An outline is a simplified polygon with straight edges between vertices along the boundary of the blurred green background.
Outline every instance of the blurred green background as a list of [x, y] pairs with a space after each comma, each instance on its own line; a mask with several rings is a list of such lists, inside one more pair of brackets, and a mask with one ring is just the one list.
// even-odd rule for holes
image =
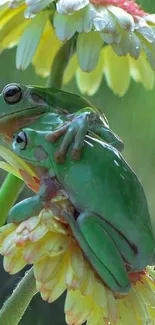
[[[151, 91], [147, 91], [139, 84], [132, 82], [128, 92], [123, 98], [119, 98], [114, 95], [103, 80], [102, 85], [94, 97], [89, 98], [96, 106], [103, 110], [107, 117], [111, 127], [124, 140], [125, 146], [124, 155], [139, 177], [144, 187], [147, 196], [152, 222], [155, 229], [155, 89]], [[39, 295], [36, 295], [19, 325], [52, 325], [61, 325], [65, 324], [64, 319], [63, 305], [64, 301], [64, 297], [50, 305], [42, 301]], [[45, 85], [47, 80], [36, 76], [32, 67], [29, 68], [24, 72], [17, 71], [15, 67], [15, 49], [3, 52], [0, 56], [0, 92], [7, 83], [16, 82], [27, 84], [32, 84]], [[16, 283], [20, 280], [24, 273], [24, 271], [14, 276], [10, 276], [4, 272], [1, 257], [0, 262], [0, 306], [12, 291]], [[155, 5], [154, 0], [140, 0], [141, 5], [151, 13], [155, 12]], [[75, 81], [65, 88], [70, 91], [78, 92]], [[0, 170], [0, 178], [4, 179], [4, 172]], [[25, 196], [26, 191], [19, 197]]]

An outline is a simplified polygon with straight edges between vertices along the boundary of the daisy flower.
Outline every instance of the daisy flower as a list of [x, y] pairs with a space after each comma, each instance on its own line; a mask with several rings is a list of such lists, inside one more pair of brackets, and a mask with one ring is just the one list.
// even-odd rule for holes
[[[104, 75], [109, 86], [116, 94], [120, 96], [124, 95], [130, 85], [131, 77], [137, 82], [141, 82], [146, 89], [152, 89], [154, 85], [155, 51], [155, 14], [150, 14], [145, 12], [138, 6], [134, 0], [59, 0], [55, 2], [54, 0], [13, 0], [2, 5], [0, 15], [0, 42], [1, 50], [18, 44], [16, 59], [16, 64], [18, 69], [26, 69], [30, 62], [34, 64], [36, 72], [45, 77], [49, 75], [54, 58], [61, 48], [64, 42], [73, 39], [75, 45], [74, 52], [65, 70], [63, 81], [66, 85], [75, 75], [80, 92], [92, 95], [98, 90]], [[9, 3], [11, 8], [7, 8]]]

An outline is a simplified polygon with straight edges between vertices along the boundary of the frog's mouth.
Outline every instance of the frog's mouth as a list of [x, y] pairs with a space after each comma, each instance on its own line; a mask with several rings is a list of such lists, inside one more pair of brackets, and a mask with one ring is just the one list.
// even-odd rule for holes
[[[8, 120], [8, 116], [10, 120], [11, 119], [15, 117], [13, 116], [18, 117], [26, 118], [23, 116], [23, 112], [25, 112], [27, 116], [28, 117], [32, 115], [33, 117], [33, 115], [37, 116], [35, 115], [40, 115], [46, 112], [45, 107], [34, 106], [30, 107], [29, 107], [25, 109], [21, 109], [16, 111], [11, 112], [7, 114], [1, 114], [0, 119], [0, 121], [6, 120], [4, 119]], [[39, 112], [38, 110], [39, 108]]]
[[[41, 115], [45, 113], [45, 109], [38, 112], [38, 107], [33, 107], [26, 110], [25, 109], [15, 112], [1, 116], [0, 117], [0, 134], [7, 138], [7, 139], [12, 140], [13, 134], [13, 133], [26, 126], [33, 124]], [[23, 116], [23, 112], [27, 113], [26, 114], [26, 116]]]

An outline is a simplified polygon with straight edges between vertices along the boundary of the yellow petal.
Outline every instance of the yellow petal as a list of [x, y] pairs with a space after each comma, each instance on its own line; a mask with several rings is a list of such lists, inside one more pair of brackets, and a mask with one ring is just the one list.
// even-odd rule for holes
[[145, 300], [148, 305], [153, 306], [155, 305], [155, 291], [153, 291], [147, 280], [147, 278], [148, 277], [145, 276], [141, 277], [141, 279], [142, 280], [137, 282], [135, 287], [138, 292], [139, 292], [141, 296], [143, 296]]
[[64, 275], [63, 273], [61, 277], [57, 279], [57, 276], [55, 279], [55, 285], [52, 290], [49, 291], [51, 292], [48, 299], [49, 304], [50, 303], [51, 303], [60, 297], [66, 289], [65, 281], [64, 276]]
[[48, 254], [50, 256], [56, 256], [65, 252], [68, 248], [70, 243], [70, 239], [67, 237], [59, 234], [53, 233], [47, 233], [43, 238], [38, 241], [34, 243], [28, 243], [24, 249], [24, 260], [29, 264], [36, 263], [40, 259], [44, 257]]
[[14, 274], [18, 272], [25, 267], [26, 264], [24, 260], [23, 259], [22, 255], [22, 251], [16, 247], [9, 256], [4, 256], [4, 260], [3, 263], [5, 271], [9, 273], [10, 274]]
[[129, 57], [131, 75], [136, 82], [141, 82], [147, 90], [152, 90], [154, 86], [155, 81], [155, 77], [154, 72], [151, 68], [146, 57], [144, 53], [141, 53], [141, 54], [138, 60], [135, 60]]
[[104, 286], [100, 281], [99, 279], [95, 279], [95, 282], [93, 294], [93, 298], [96, 303], [99, 307], [104, 308], [106, 311], [106, 315], [108, 315], [107, 302], [106, 294], [106, 290]]
[[104, 325], [106, 324], [103, 317], [102, 312], [102, 310], [94, 304], [93, 305], [93, 306], [91, 314], [89, 316], [86, 324], [89, 325]]
[[117, 56], [109, 45], [104, 48], [105, 69], [104, 71], [106, 80], [109, 86], [115, 94], [119, 96], [123, 96], [125, 94], [129, 87], [130, 83], [130, 75], [129, 64], [129, 60], [128, 56], [122, 57]]
[[37, 287], [41, 294], [42, 298], [50, 303], [57, 299], [65, 290], [66, 288], [64, 276], [66, 264], [65, 263], [65, 256], [61, 261], [61, 267], [59, 267], [58, 273], [57, 271], [49, 282], [39, 283], [37, 280]]
[[71, 81], [71, 80], [74, 76], [75, 73], [78, 66], [78, 63], [77, 54], [74, 54], [70, 59], [68, 64], [65, 70], [63, 77], [63, 84], [66, 84]]
[[[43, 209], [40, 214], [40, 219], [46, 226], [48, 230], [52, 232], [61, 233], [65, 235], [69, 234], [68, 233], [68, 231], [62, 223], [56, 220], [52, 214], [53, 214], [51, 210], [47, 210]], [[51, 203], [51, 205], [54, 200], [52, 198]], [[61, 204], [61, 201], [60, 202]]]
[[46, 256], [38, 261], [34, 266], [34, 270], [35, 278], [40, 282], [43, 284], [52, 280], [53, 276], [57, 273], [61, 266], [63, 257], [62, 255], [52, 257]]
[[72, 246], [71, 253], [71, 265], [75, 274], [78, 278], [82, 278], [84, 280], [87, 269], [86, 271], [86, 263], [83, 257], [81, 249], [77, 246], [73, 245], [75, 246]]
[[37, 226], [38, 224], [39, 226], [40, 221], [38, 217], [39, 216], [34, 216], [30, 218], [26, 220], [25, 220], [18, 225], [16, 231], [16, 232], [19, 236], [20, 233], [22, 237], [22, 233], [24, 235], [26, 229], [28, 233], [29, 233], [34, 230]]
[[18, 157], [10, 150], [1, 145], [0, 146], [0, 156], [9, 163], [12, 167], [18, 171], [20, 169], [26, 170], [31, 176], [36, 176], [35, 172], [34, 171], [30, 166], [19, 157]]
[[67, 324], [72, 325], [72, 324], [77, 325], [81, 324], [86, 321], [92, 309], [92, 300], [90, 297], [86, 297], [82, 296], [79, 290], [74, 290], [76, 291], [69, 290], [67, 293], [65, 304], [65, 306], [66, 320]]
[[16, 230], [16, 225], [12, 223], [8, 223], [10, 224], [5, 225], [2, 227], [0, 227], [0, 254], [2, 254], [2, 246], [4, 243], [4, 241], [8, 236], [9, 235], [14, 232], [15, 228]]
[[[62, 45], [62, 42], [57, 38], [50, 22], [48, 20], [47, 22], [43, 34], [36, 52], [32, 62], [34, 63], [36, 73], [44, 77], [48, 76], [50, 72], [53, 61], [55, 57], [55, 56]], [[46, 56], [46, 61], [45, 59]], [[47, 54], [48, 52], [48, 56]]]
[[2, 161], [0, 161], [0, 169], [2, 169], [8, 172], [21, 179], [22, 179], [22, 178], [19, 172], [16, 170], [10, 165], [9, 164]]
[[119, 324], [132, 325], [130, 324], [138, 325], [137, 319], [133, 309], [131, 303], [128, 299], [127, 297], [126, 297], [120, 300], [116, 301], [118, 302], [118, 311], [119, 317], [118, 324], [121, 325]]
[[17, 44], [19, 36], [22, 32], [22, 28], [21, 27], [23, 24], [24, 21], [26, 25], [30, 22], [29, 21], [24, 19], [24, 15], [25, 5], [22, 5], [20, 6], [14, 10], [7, 8], [6, 10], [2, 11], [0, 19], [1, 28], [0, 31], [0, 49], [2, 50], [6, 47], [11, 47], [16, 44]]
[[94, 280], [95, 276], [94, 278], [94, 273], [93, 271], [87, 263], [87, 275], [84, 281], [80, 287], [80, 289], [81, 293], [85, 296], [91, 296], [93, 293], [95, 282]]
[[108, 309], [108, 317], [111, 322], [112, 320], [112, 323], [116, 324], [116, 323], [118, 319], [118, 313], [116, 304], [116, 300], [112, 292], [107, 287], [106, 290], [107, 303]]
[[83, 279], [76, 276], [76, 274], [75, 274], [71, 264], [71, 258], [69, 254], [68, 255], [68, 259], [66, 260], [66, 264], [65, 281], [67, 289], [74, 289], [74, 290], [80, 287], [81, 283], [82, 283]]
[[92, 96], [95, 94], [99, 87], [101, 83], [103, 77], [104, 63], [104, 55], [103, 49], [100, 54], [99, 60], [94, 70], [88, 73], [83, 71], [79, 68], [77, 69], [76, 74], [76, 79], [78, 87], [80, 90], [82, 94], [86, 94], [90, 96]]
[[12, 252], [12, 250], [16, 249], [16, 245], [15, 243], [16, 237], [16, 233], [17, 232], [13, 231], [11, 232], [10, 232], [4, 240], [1, 247], [1, 254], [4, 255], [10, 255]]
[[[144, 299], [142, 299], [138, 291], [134, 288], [130, 291], [129, 298], [127, 298], [131, 301], [132, 307], [133, 308], [134, 308], [136, 315], [136, 316], [138, 323], [143, 324], [149, 324], [150, 322], [150, 318], [147, 307], [147, 304], [146, 304]], [[122, 302], [123, 304], [123, 301]]]

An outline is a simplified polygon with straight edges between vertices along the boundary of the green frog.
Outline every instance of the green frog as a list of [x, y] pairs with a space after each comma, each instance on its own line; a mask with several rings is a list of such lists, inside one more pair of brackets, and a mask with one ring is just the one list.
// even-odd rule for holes
[[[85, 147], [80, 160], [71, 160], [70, 155], [73, 144], [69, 146], [64, 164], [56, 163], [55, 156], [62, 140], [61, 137], [55, 142], [51, 143], [46, 140], [50, 123], [50, 128], [54, 130], [65, 123], [65, 116], [50, 113], [47, 117], [44, 116], [30, 128], [25, 128], [15, 135], [12, 147], [15, 153], [23, 159], [36, 166], [40, 172], [41, 184], [39, 192], [31, 198], [26, 199], [14, 206], [10, 212], [9, 218], [9, 222], [20, 222], [25, 219], [40, 212], [40, 210], [49, 206], [51, 198], [56, 196], [60, 190], [64, 190], [74, 208], [74, 214], [64, 210], [62, 214], [71, 229], [73, 235], [79, 244], [84, 254], [103, 282], [112, 290], [116, 293], [123, 295], [128, 293], [131, 287], [129, 276], [129, 272], [138, 272], [142, 270], [150, 263], [154, 250], [155, 244], [147, 202], [143, 188], [135, 173], [125, 160], [119, 151], [111, 145], [107, 143], [89, 135], [85, 135], [84, 144]], [[58, 210], [58, 215], [60, 218], [60, 213]]]

